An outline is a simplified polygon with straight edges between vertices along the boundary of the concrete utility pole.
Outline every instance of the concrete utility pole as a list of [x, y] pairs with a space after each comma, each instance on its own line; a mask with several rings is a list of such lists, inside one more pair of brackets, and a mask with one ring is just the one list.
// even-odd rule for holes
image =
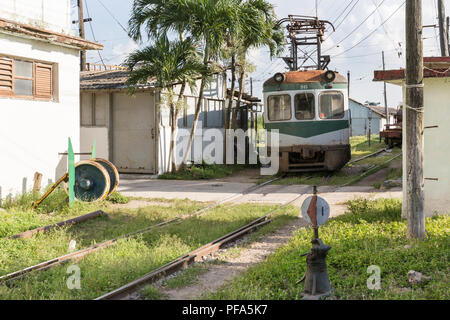
[[448, 38], [447, 33], [447, 27], [445, 21], [445, 10], [444, 1], [442, 0], [438, 0], [438, 9], [439, 31], [440, 43], [441, 51], [441, 55], [444, 56], [449, 56]]
[[[386, 82], [385, 80], [384, 82], [384, 100], [385, 108], [386, 120], [386, 124], [389, 124], [389, 116], [387, 100]], [[382, 55], [383, 71], [385, 71], [385, 62], [384, 51], [382, 51]]]
[[[80, 37], [84, 39], [85, 37], [84, 23], [83, 6], [83, 0], [78, 0], [78, 4], [79, 22], [79, 33]], [[86, 52], [87, 51], [84, 50], [80, 51], [80, 70], [85, 72], [86, 68]]]
[[406, 105], [404, 107], [406, 126], [404, 150], [406, 159], [406, 184], [404, 187], [406, 190], [406, 197], [403, 215], [407, 217], [407, 237], [412, 238], [423, 238], [425, 234], [424, 203], [423, 153], [423, 134], [424, 126], [423, 121], [424, 117], [423, 100], [423, 59], [422, 20], [422, 0], [406, 0], [406, 7]]

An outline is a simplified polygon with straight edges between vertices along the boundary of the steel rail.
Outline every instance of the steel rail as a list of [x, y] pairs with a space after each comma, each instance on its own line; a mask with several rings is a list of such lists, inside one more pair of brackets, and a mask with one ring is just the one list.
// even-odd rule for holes
[[383, 148], [385, 149], [382, 149], [368, 155], [355, 159], [348, 162], [348, 164], [350, 164], [358, 162], [365, 159], [376, 155], [380, 153], [384, 152], [388, 150], [388, 148]]
[[274, 209], [265, 215], [252, 221], [246, 225], [235, 230], [223, 236], [184, 255], [179, 257], [172, 261], [156, 269], [133, 281], [121, 287], [94, 299], [95, 300], [116, 300], [129, 294], [144, 285], [154, 282], [163, 277], [174, 273], [201, 259], [205, 256], [217, 251], [225, 245], [271, 222], [270, 217], [276, 212], [289, 205], [297, 200], [305, 194], [303, 193], [297, 196], [293, 199], [285, 203]]
[[364, 177], [373, 173], [390, 162], [402, 155], [402, 153], [399, 153], [386, 161], [378, 165], [376, 165], [372, 167], [368, 170], [360, 175], [354, 179], [344, 184], [337, 186], [340, 187], [344, 187], [352, 184], [357, 182]]
[[26, 268], [1, 276], [0, 277], [0, 285], [4, 282], [20, 278], [33, 271], [42, 271], [53, 267], [69, 260], [77, 258], [81, 258], [96, 251], [103, 249], [116, 244], [119, 239], [130, 239], [142, 234], [148, 233], [154, 229], [197, 216], [203, 213], [237, 197], [241, 197], [246, 195], [251, 192], [259, 189], [266, 185], [283, 178], [284, 174], [282, 176], [274, 178], [259, 185], [252, 186], [241, 192], [216, 202], [204, 208], [198, 210], [191, 214], [189, 214], [156, 224], [143, 229], [102, 242], [59, 257], [54, 258]]

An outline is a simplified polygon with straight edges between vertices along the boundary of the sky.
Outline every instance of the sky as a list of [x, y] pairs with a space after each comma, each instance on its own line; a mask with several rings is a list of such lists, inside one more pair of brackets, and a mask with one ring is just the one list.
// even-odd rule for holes
[[[332, 56], [329, 69], [337, 71], [346, 76], [349, 70], [351, 75], [350, 96], [359, 101], [379, 102], [384, 106], [383, 83], [373, 82], [373, 70], [382, 70], [382, 51], [385, 52], [386, 69], [405, 68], [405, 11], [404, 0], [318, 0], [317, 13], [319, 18], [333, 22], [336, 28], [336, 32], [327, 32], [323, 44], [323, 53]], [[92, 22], [85, 25], [86, 38], [104, 44], [104, 50], [87, 52], [87, 62], [100, 63], [100, 54], [105, 64], [120, 64], [133, 51], [146, 44], [137, 44], [128, 38], [126, 31], [133, 1], [129, 0], [85, 0], [84, 16], [92, 18]], [[246, 87], [249, 91], [250, 76], [253, 81], [253, 94], [262, 98], [262, 83], [277, 72], [286, 71], [286, 64], [279, 58], [270, 59], [267, 47], [249, 51], [248, 59], [256, 66], [256, 70], [246, 78]], [[275, 12], [279, 19], [286, 17], [290, 14], [316, 16], [316, 0], [268, 0], [275, 6]], [[424, 56], [440, 56], [438, 28], [429, 27], [424, 29]], [[423, 25], [437, 25], [437, 0], [423, 0]], [[387, 84], [387, 100], [389, 106], [396, 107], [402, 100], [400, 87]], [[76, 0], [72, 0], [74, 18], [76, 20]], [[448, 15], [450, 11], [450, 0], [444, 0]], [[305, 47], [306, 52], [311, 52], [312, 48]]]

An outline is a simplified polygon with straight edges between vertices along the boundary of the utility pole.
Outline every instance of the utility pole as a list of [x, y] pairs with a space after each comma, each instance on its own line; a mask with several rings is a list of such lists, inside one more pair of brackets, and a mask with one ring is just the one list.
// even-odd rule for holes
[[422, 0], [407, 0], [406, 3], [406, 75], [406, 104], [404, 108], [406, 124], [405, 122], [406, 131], [405, 134], [406, 142], [404, 146], [406, 161], [406, 184], [404, 187], [406, 190], [404, 211], [403, 213], [407, 218], [407, 238], [423, 238], [425, 234], [424, 201], [423, 155], [423, 132], [424, 128], [423, 89], [423, 47], [422, 32], [423, 28], [422, 23]]
[[445, 10], [444, 1], [442, 0], [438, 0], [438, 9], [439, 31], [440, 42], [441, 52], [441, 56], [449, 56], [448, 38], [447, 33], [447, 27], [444, 21], [445, 17]]
[[[79, 36], [84, 39], [85, 37], [84, 23], [83, 6], [83, 0], [78, 0], [79, 26]], [[86, 68], [86, 51], [81, 49], [80, 54], [80, 70], [85, 72]]]
[[[389, 116], [387, 100], [386, 82], [385, 80], [384, 83], [384, 100], [385, 108], [386, 120], [386, 124], [390, 125], [389, 124]], [[382, 55], [383, 71], [385, 71], [385, 62], [384, 51], [382, 51]]]
[[253, 95], [253, 79], [254, 78], [250, 77], [250, 93], [252, 97]]
[[446, 28], [447, 36], [447, 44], [448, 42], [449, 54], [450, 52], [450, 34], [449, 29], [450, 31], [450, 17], [447, 16], [446, 19], [446, 24], [447, 30]]

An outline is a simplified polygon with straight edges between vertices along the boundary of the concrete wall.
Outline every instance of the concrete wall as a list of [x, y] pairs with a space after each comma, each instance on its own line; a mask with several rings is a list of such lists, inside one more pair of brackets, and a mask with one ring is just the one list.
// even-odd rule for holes
[[66, 171], [67, 163], [66, 156], [59, 156], [58, 153], [67, 151], [68, 145], [68, 137], [71, 137], [75, 153], [80, 149], [79, 104], [79, 51], [34, 40], [20, 38], [0, 33], [0, 54], [46, 61], [57, 64], [59, 93], [56, 101], [38, 101], [0, 97], [0, 185], [3, 197], [10, 193], [14, 195], [32, 187], [34, 173], [37, 171], [43, 174], [43, 185], [47, 185], [48, 179], [54, 180], [58, 178]]
[[[351, 120], [352, 118], [351, 132], [352, 136], [367, 135], [370, 126], [372, 134], [379, 134], [380, 130], [382, 130], [385, 123], [385, 119], [380, 116], [366, 107], [351, 100], [349, 100], [349, 107], [351, 111]], [[371, 120], [369, 121], [370, 114], [371, 112]]]
[[424, 129], [424, 178], [435, 178], [439, 181], [425, 180], [424, 191], [425, 189], [425, 214], [429, 216], [436, 212], [439, 213], [450, 213], [450, 168], [449, 164], [450, 154], [450, 149], [448, 141], [450, 141], [450, 78], [443, 78], [439, 79], [425, 79], [424, 103], [425, 109], [424, 126], [438, 126], [438, 128]]
[[[424, 180], [424, 212], [426, 216], [431, 216], [437, 213], [450, 213], [450, 170], [449, 166], [450, 150], [448, 146], [448, 142], [450, 138], [450, 78], [425, 78], [424, 81], [424, 126], [439, 126], [436, 128], [424, 129], [424, 178], [437, 178], [439, 181], [429, 180]], [[404, 133], [403, 136], [403, 152], [405, 155], [406, 138]], [[406, 173], [406, 157], [403, 157], [403, 172]], [[406, 118], [404, 114], [403, 119], [403, 132], [406, 130]], [[406, 186], [406, 175], [403, 173], [403, 185]], [[406, 194], [406, 188], [403, 188], [403, 197], [405, 200]], [[405, 97], [405, 89], [403, 85], [403, 97]]]
[[0, 17], [11, 20], [62, 33], [71, 34], [71, 15], [70, 0], [1, 0], [0, 13]]
[[[109, 151], [108, 128], [106, 127], [81, 127], [80, 132], [80, 151], [84, 153], [85, 152], [90, 152], [95, 140], [96, 144], [96, 157], [105, 159], [109, 161]], [[86, 160], [90, 159], [90, 156], [80, 156], [80, 160]]]
[[[224, 119], [225, 93], [226, 77], [222, 74], [218, 74], [205, 89], [204, 95], [205, 99], [196, 129], [195, 135], [188, 161], [196, 162], [200, 162], [204, 151], [207, 146], [211, 144], [214, 138], [209, 141], [205, 141], [205, 129], [215, 129], [217, 133], [224, 135], [223, 123]], [[168, 171], [168, 161], [170, 141], [170, 115], [169, 108], [163, 103], [159, 103], [159, 132], [158, 155], [158, 175]], [[177, 125], [178, 129], [177, 136], [177, 141], [181, 143], [182, 139], [187, 143], [188, 137], [193, 121], [198, 93], [198, 89], [200, 85], [200, 79], [197, 82], [197, 90], [187, 87], [185, 91], [186, 98], [185, 102], [186, 108], [186, 115], [184, 120], [183, 113], [181, 109]], [[174, 152], [178, 163], [180, 163], [183, 155], [183, 150], [179, 148]], [[175, 92], [179, 92], [181, 85], [175, 87]], [[160, 96], [164, 99], [164, 93]], [[216, 152], [222, 152], [222, 149]]]

